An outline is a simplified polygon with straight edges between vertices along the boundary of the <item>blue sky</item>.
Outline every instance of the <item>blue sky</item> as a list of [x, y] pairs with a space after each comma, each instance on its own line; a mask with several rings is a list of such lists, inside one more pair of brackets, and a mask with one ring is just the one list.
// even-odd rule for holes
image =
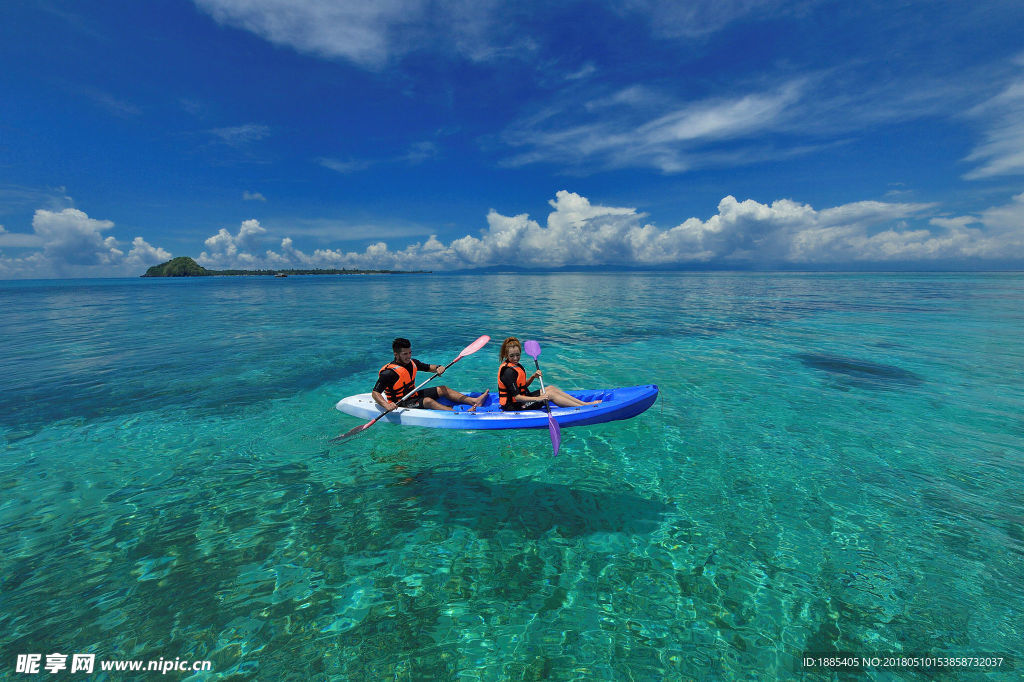
[[134, 275], [174, 255], [190, 255], [209, 267], [363, 267], [450, 270], [506, 265], [528, 267], [601, 266], [761, 268], [1022, 268], [1024, 258], [1024, 4], [1007, 2], [650, 1], [533, 3], [529, 2], [385, 0], [376, 3], [302, 0], [48, 1], [0, 5], [0, 278]]

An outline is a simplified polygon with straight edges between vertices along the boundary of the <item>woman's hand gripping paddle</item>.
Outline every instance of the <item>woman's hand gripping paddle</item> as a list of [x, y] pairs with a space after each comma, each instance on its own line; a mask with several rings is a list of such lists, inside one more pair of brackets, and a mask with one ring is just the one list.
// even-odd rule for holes
[[[395, 407], [389, 409], [382, 413], [372, 420], [366, 423], [356, 427], [343, 434], [331, 439], [329, 442], [333, 443], [343, 441], [367, 429], [379, 420], [396, 409], [406, 400], [413, 395], [427, 383], [439, 375], [438, 371], [422, 382], [400, 400], [396, 403]], [[454, 359], [444, 367], [442, 371], [446, 370], [454, 364], [464, 357], [474, 353], [488, 343], [491, 338], [487, 335], [483, 335], [467, 347]]]
[[[545, 407], [548, 417], [548, 423], [554, 456], [558, 455], [560, 444], [560, 428], [557, 422], [552, 416], [549, 401], [545, 400]], [[534, 340], [527, 340], [524, 346], [525, 352], [534, 359], [536, 369], [539, 370], [539, 363], [537, 359], [541, 352], [541, 350], [538, 342]], [[541, 391], [544, 392], [544, 386], [542, 377], [540, 377]]]

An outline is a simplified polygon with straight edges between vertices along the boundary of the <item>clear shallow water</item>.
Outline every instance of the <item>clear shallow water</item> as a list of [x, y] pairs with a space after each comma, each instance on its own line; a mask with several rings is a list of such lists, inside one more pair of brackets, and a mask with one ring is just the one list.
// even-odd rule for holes
[[[792, 677], [804, 651], [931, 655], [999, 653], [1022, 661], [1024, 569], [1024, 334], [1024, 274], [649, 274], [463, 275], [1, 282], [0, 411], [0, 665], [10, 675], [18, 653], [92, 652], [102, 659], [212, 659], [215, 679], [658, 679]], [[546, 379], [568, 389], [658, 383], [662, 397], [650, 411], [631, 421], [564, 430], [561, 457], [552, 459], [547, 432], [453, 432], [382, 425], [339, 447], [326, 440], [359, 422], [332, 409], [337, 398], [369, 389], [396, 333], [410, 337], [416, 358], [444, 364], [483, 332], [496, 341], [453, 367], [442, 381], [462, 391], [493, 387], [498, 341], [508, 334], [540, 339]], [[899, 678], [929, 679], [925, 672], [901, 671]]]

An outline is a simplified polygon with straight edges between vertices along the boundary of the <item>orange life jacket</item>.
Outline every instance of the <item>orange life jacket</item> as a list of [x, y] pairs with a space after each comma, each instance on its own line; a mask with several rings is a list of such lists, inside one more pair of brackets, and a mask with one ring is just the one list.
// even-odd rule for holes
[[502, 380], [502, 375], [505, 368], [510, 367], [517, 372], [516, 383], [517, 393], [521, 393], [527, 389], [527, 377], [525, 371], [519, 363], [514, 364], [506, 361], [499, 367], [498, 377], [499, 397], [499, 402], [501, 407], [505, 407], [510, 398], [509, 392], [511, 387], [506, 386]]
[[415, 381], [417, 370], [415, 361], [410, 362], [412, 366], [411, 373], [407, 368], [396, 362], [387, 363], [379, 372], [379, 376], [389, 369], [394, 370], [398, 376], [398, 380], [390, 387], [384, 389], [385, 396], [389, 401], [394, 402], [402, 399], [415, 385]]

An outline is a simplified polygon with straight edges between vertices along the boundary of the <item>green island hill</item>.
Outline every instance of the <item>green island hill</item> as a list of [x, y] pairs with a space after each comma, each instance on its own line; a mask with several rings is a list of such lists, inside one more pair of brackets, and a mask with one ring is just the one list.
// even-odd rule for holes
[[141, 277], [191, 277], [214, 276], [276, 276], [299, 275], [329, 275], [352, 274], [423, 274], [431, 271], [366, 270], [356, 269], [297, 269], [275, 270], [209, 270], [199, 265], [191, 257], [176, 257], [164, 263], [150, 267]]

